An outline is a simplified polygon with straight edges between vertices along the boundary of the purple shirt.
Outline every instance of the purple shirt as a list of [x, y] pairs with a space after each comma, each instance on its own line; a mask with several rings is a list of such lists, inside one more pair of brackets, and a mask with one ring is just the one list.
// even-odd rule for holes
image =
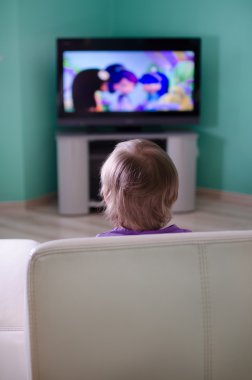
[[189, 230], [180, 228], [174, 224], [172, 225], [161, 229], [155, 230], [151, 230], [137, 231], [124, 228], [114, 228], [113, 230], [104, 232], [105, 233], [98, 234], [97, 237], [104, 237], [119, 236], [136, 235], [155, 234], [171, 233], [175, 233], [192, 232]]

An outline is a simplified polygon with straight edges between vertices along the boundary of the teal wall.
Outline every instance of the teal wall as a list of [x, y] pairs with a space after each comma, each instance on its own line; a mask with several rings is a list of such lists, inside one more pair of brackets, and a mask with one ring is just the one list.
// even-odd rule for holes
[[20, 59], [19, 50], [18, 25], [19, 19], [17, 8], [18, 0], [2, 0], [0, 7], [0, 201], [10, 200], [25, 199], [24, 177], [25, 171], [24, 165], [23, 144], [23, 139], [21, 117], [21, 108], [19, 64]]
[[0, 201], [26, 200], [42, 196], [56, 190], [55, 117], [55, 41], [57, 37], [72, 36], [202, 36], [202, 119], [200, 127], [194, 128], [199, 134], [198, 186], [234, 192], [252, 194], [252, 179], [250, 174], [252, 163], [251, 143], [252, 139], [252, 108], [249, 103], [252, 84], [252, 72], [251, 68], [252, 56], [251, 42], [252, 34], [252, 2], [248, 0], [190, 0], [178, 0], [174, 2], [167, 0], [157, 0], [153, 2], [149, 0], [108, 0], [46, 0], [42, 1], [26, 0], [2, 0], [0, 4]]
[[252, 161], [252, 151], [251, 147], [252, 137], [252, 98], [251, 94], [252, 84], [252, 0], [178, 0], [174, 1], [160, 0], [153, 1], [137, 0], [137, 7], [135, 0], [127, 0], [126, 2], [118, 1], [116, 7], [116, 13], [119, 17], [115, 21], [115, 30], [118, 35], [135, 36], [202, 36], [202, 118], [200, 126], [196, 129], [199, 133], [198, 186], [226, 191], [252, 194], [252, 177], [251, 173]]

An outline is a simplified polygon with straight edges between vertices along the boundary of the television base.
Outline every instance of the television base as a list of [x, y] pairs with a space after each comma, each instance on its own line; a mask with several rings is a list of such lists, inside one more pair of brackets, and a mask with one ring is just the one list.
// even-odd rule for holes
[[[58, 183], [58, 205], [59, 213], [63, 215], [81, 215], [88, 214], [91, 207], [100, 207], [100, 202], [96, 199], [91, 199], [90, 182], [90, 176], [96, 168], [95, 177], [99, 185], [99, 168], [94, 163], [100, 152], [100, 166], [110, 151], [105, 153], [100, 151], [93, 153], [90, 149], [91, 142], [102, 142], [100, 143], [112, 142], [116, 143], [120, 141], [136, 138], [140, 138], [163, 141], [166, 151], [175, 163], [178, 172], [180, 184], [178, 198], [173, 208], [173, 212], [187, 212], [195, 210], [196, 182], [197, 140], [197, 134], [192, 132], [172, 132], [170, 133], [157, 133], [97, 134], [93, 134], [58, 133], [56, 137], [57, 145], [57, 161]], [[97, 187], [97, 195], [99, 190]]]

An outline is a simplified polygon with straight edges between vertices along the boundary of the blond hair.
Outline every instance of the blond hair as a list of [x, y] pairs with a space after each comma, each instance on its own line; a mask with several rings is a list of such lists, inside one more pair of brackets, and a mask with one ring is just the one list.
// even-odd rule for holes
[[171, 213], [170, 208], [177, 198], [178, 192], [178, 176], [176, 168], [170, 157], [156, 144], [147, 140], [134, 139], [118, 143], [101, 168], [101, 195], [105, 202], [105, 214], [115, 227], [122, 227], [135, 230], [150, 230], [162, 228], [171, 220]]

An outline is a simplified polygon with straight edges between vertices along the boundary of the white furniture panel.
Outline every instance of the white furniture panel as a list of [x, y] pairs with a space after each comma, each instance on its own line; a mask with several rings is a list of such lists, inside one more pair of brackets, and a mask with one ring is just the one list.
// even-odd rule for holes
[[99, 134], [95, 135], [83, 134], [58, 134], [56, 138], [57, 142], [58, 168], [58, 183], [59, 213], [67, 215], [80, 215], [89, 213], [89, 208], [98, 206], [98, 202], [90, 198], [89, 193], [90, 184], [89, 171], [90, 159], [92, 165], [92, 158], [89, 153], [89, 143], [92, 141], [120, 141], [135, 138], [144, 138], [152, 140], [164, 140], [167, 152], [173, 160], [178, 170], [180, 184], [179, 195], [178, 199], [174, 206], [173, 212], [184, 212], [193, 211], [195, 207], [196, 164], [197, 152], [197, 134], [189, 132], [185, 133], [179, 133], [147, 134]]

